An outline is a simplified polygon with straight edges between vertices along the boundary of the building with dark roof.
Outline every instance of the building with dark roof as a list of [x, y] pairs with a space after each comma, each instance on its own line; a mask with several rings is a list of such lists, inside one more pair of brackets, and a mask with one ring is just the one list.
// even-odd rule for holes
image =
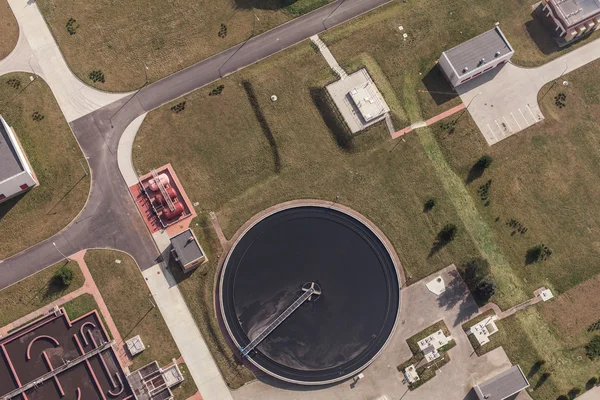
[[38, 185], [38, 183], [31, 167], [13, 131], [8, 125], [4, 119], [0, 115], [0, 203], [29, 189]]
[[443, 52], [439, 60], [439, 65], [442, 71], [453, 87], [457, 86], [508, 62], [515, 52], [499, 27], [497, 25], [495, 28], [481, 34], [455, 47]]
[[185, 272], [189, 271], [197, 267], [206, 261], [207, 259], [192, 230], [188, 229], [170, 238], [172, 249], [171, 251], [176, 261], [178, 261]]
[[530, 385], [519, 365], [514, 365], [509, 369], [501, 373], [474, 387], [474, 390], [477, 395], [479, 400], [504, 400], [520, 392], [530, 386]]
[[551, 22], [550, 26], [554, 28], [555, 38], [560, 47], [582, 38], [594, 31], [600, 29], [600, 0], [542, 0], [544, 16]]

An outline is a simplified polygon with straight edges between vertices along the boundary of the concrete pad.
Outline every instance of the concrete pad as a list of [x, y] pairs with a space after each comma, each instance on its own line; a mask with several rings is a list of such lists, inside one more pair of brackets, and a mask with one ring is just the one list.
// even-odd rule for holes
[[439, 295], [445, 291], [445, 283], [442, 277], [438, 276], [426, 284], [427, 289], [436, 295]]

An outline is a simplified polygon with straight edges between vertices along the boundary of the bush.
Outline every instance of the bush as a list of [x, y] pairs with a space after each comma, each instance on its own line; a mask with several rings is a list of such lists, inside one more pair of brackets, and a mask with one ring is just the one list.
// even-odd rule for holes
[[590, 390], [596, 386], [598, 382], [598, 378], [594, 377], [593, 377], [589, 379], [586, 384], [586, 390]]
[[558, 396], [556, 400], [569, 400], [569, 398], [565, 395], [562, 395]]
[[600, 335], [595, 335], [591, 340], [586, 347], [586, 353], [589, 358], [593, 360], [600, 356]]
[[486, 169], [491, 165], [492, 161], [493, 160], [491, 156], [487, 155], [484, 155], [479, 159], [475, 165], [476, 165], [476, 167], [482, 170]]
[[63, 266], [56, 272], [54, 276], [54, 280], [58, 285], [63, 287], [67, 287], [72, 283], [73, 277], [73, 273], [72, 269], [66, 266]]
[[447, 244], [454, 240], [455, 236], [456, 236], [457, 228], [454, 224], [446, 224], [438, 234], [438, 238], [441, 244]]
[[433, 209], [436, 204], [436, 200], [433, 198], [429, 198], [429, 199], [425, 201], [423, 211], [426, 212], [427, 212]]
[[581, 393], [581, 389], [576, 387], [573, 387], [568, 393], [568, 395], [569, 399], [573, 399], [578, 396]]

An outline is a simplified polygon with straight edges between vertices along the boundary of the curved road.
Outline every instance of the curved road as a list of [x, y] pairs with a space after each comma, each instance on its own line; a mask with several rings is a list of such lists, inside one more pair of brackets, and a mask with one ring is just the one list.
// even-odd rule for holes
[[54, 242], [63, 254], [70, 255], [87, 248], [109, 248], [124, 251], [133, 256], [142, 270], [149, 268], [162, 260], [147, 229], [142, 220], [119, 170], [117, 162], [117, 147], [124, 130], [136, 117], [212, 82], [335, 26], [387, 3], [392, 0], [339, 0], [260, 35], [143, 88], [137, 93], [110, 104], [72, 122], [71, 127], [91, 167], [92, 183], [88, 201], [81, 213], [71, 224], [56, 235], [18, 254], [0, 262], [0, 290], [63, 259], [61, 253], [53, 246]]

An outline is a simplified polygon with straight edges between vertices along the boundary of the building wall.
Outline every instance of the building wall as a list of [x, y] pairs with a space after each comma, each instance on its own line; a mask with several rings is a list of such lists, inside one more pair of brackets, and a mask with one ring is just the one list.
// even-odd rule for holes
[[12, 177], [0, 182], [0, 203], [29, 189], [38, 185], [38, 183], [31, 167], [16, 136], [4, 119], [0, 115], [0, 122], [8, 134], [10, 140], [24, 169], [22, 172]]

